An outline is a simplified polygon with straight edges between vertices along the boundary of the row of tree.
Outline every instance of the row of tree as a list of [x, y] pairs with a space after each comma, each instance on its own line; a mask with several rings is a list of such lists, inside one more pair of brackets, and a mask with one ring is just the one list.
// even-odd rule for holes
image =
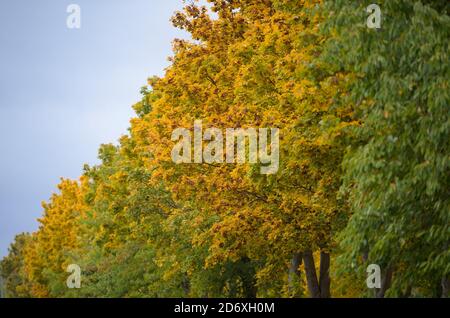
[[[162, 78], [152, 78], [142, 90], [143, 100], [134, 106], [136, 115], [127, 134], [121, 137], [118, 145], [102, 145], [99, 151], [100, 165], [85, 167], [79, 180], [62, 180], [49, 202], [43, 204], [44, 212], [38, 232], [18, 235], [1, 264], [1, 271], [9, 297], [219, 297], [362, 297], [375, 295], [366, 285], [366, 268], [371, 263], [381, 267], [381, 287], [376, 289], [376, 296], [446, 296], [449, 288], [450, 260], [450, 176], [449, 39], [450, 25], [448, 1], [378, 0], [382, 12], [380, 29], [368, 28], [366, 8], [371, 2], [303, 0], [210, 0], [209, 8], [190, 3], [173, 17], [172, 24], [191, 33], [192, 41], [175, 40], [173, 62]], [[204, 127], [227, 128], [276, 127], [280, 129], [280, 160], [278, 173], [270, 175], [260, 174], [260, 164], [175, 164], [171, 158], [173, 129], [190, 126], [197, 119], [202, 119]], [[71, 289], [66, 286], [68, 264], [78, 264], [82, 270], [81, 289]]]

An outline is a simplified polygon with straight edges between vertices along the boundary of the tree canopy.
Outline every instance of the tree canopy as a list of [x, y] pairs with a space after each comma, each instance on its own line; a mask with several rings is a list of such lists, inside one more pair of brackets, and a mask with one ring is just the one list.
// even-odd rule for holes
[[[174, 40], [172, 60], [163, 77], [151, 77], [141, 91], [143, 99], [133, 106], [137, 116], [131, 119], [128, 133], [120, 138], [117, 145], [105, 144], [99, 148], [100, 165], [86, 166], [79, 180], [62, 179], [57, 192], [43, 206], [44, 212], [38, 232], [17, 236], [0, 268], [9, 297], [289, 297], [446, 296], [449, 288], [450, 260], [450, 132], [448, 40], [450, 29], [448, 1], [379, 0], [382, 16], [380, 29], [369, 28], [366, 23], [368, 2], [304, 0], [209, 0], [209, 7], [190, 2], [172, 17], [173, 25], [191, 33], [191, 40]], [[265, 162], [227, 162], [214, 143], [223, 144], [219, 133], [230, 129], [277, 128], [279, 140], [279, 161], [275, 173], [261, 174]], [[202, 121], [202, 130], [215, 129], [216, 133], [203, 139], [199, 150], [190, 144], [188, 150], [194, 161], [207, 150], [216, 159], [209, 162], [178, 163], [173, 161], [173, 130], [187, 127], [192, 138], [194, 122]], [[379, 264], [382, 272], [382, 286], [374, 293], [365, 284], [368, 264]], [[82, 270], [82, 288], [67, 289], [68, 264], [78, 264]]]

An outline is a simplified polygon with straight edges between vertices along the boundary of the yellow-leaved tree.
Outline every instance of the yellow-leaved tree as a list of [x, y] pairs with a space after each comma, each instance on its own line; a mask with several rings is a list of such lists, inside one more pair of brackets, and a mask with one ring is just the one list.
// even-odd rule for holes
[[[320, 5], [320, 1], [222, 1], [211, 1], [211, 9], [217, 17], [212, 17], [207, 8], [191, 4], [172, 18], [175, 25], [190, 32], [195, 42], [178, 40], [174, 42], [175, 56], [164, 77], [149, 79], [150, 89], [142, 101], [141, 108], [147, 110], [143, 116], [132, 120], [132, 133], [138, 145], [139, 152], [152, 154], [146, 160], [147, 167], [154, 171], [152, 178], [154, 183], [163, 180], [173, 197], [184, 208], [171, 211], [176, 215], [186, 213], [187, 208], [201, 211], [193, 224], [192, 243], [208, 247], [205, 269], [221, 262], [238, 262], [247, 259], [255, 262], [257, 295], [270, 296], [301, 294], [300, 279], [295, 277], [303, 260], [309, 292], [312, 297], [330, 297], [329, 266], [334, 234], [342, 225], [346, 215], [344, 203], [338, 200], [337, 194], [340, 184], [340, 164], [346, 145], [347, 127], [358, 124], [352, 119], [352, 106], [335, 103], [335, 97], [345, 93], [346, 87], [351, 80], [350, 76], [338, 73], [320, 59], [324, 39], [319, 33], [319, 25], [323, 18], [314, 9]], [[223, 132], [222, 140], [225, 144], [225, 131], [229, 128], [279, 128], [279, 168], [272, 174], [261, 174], [262, 162], [251, 164], [225, 163], [226, 150], [215, 147], [215, 161], [204, 163], [199, 159], [220, 137], [206, 138], [200, 151], [189, 142], [189, 150], [192, 163], [174, 163], [171, 156], [174, 144], [172, 133], [176, 128], [191, 128], [190, 140], [194, 140], [192, 128], [195, 120], [201, 120], [202, 129], [215, 128]], [[318, 275], [313, 255], [317, 252], [320, 257], [320, 270]], [[197, 231], [199, 224], [207, 224], [205, 230]]]

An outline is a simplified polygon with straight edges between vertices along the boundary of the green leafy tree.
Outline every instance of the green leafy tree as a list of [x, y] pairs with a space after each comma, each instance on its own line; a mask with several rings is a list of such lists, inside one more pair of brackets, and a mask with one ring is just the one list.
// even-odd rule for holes
[[2, 296], [7, 298], [30, 297], [30, 282], [28, 281], [24, 272], [24, 249], [27, 243], [31, 238], [29, 233], [23, 233], [16, 236], [9, 249], [8, 254], [0, 263], [0, 274], [1, 278], [0, 283], [4, 283], [0, 287], [2, 290]]
[[329, 3], [328, 9], [331, 17], [328, 26], [337, 36], [330, 42], [328, 59], [343, 70], [358, 75], [352, 89], [351, 101], [358, 105], [357, 112], [362, 125], [354, 130], [358, 140], [347, 155], [345, 163], [346, 174], [344, 191], [349, 195], [354, 214], [342, 236], [342, 246], [344, 250], [342, 261], [343, 267], [350, 269], [355, 265], [363, 273], [367, 264], [375, 263], [381, 266], [383, 275], [382, 286], [376, 296], [445, 296], [448, 292], [448, 280], [450, 272], [450, 124], [449, 91], [450, 67], [448, 61], [450, 25], [448, 1], [412, 1], [395, 0], [378, 2], [382, 12], [382, 29], [370, 29], [365, 25], [367, 1], [363, 2], [334, 1]]

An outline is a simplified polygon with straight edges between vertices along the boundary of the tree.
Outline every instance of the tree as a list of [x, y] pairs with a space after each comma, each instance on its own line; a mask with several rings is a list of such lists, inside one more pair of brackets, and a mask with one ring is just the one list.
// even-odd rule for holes
[[[146, 162], [147, 168], [155, 171], [151, 178], [157, 182], [162, 179], [176, 202], [200, 211], [209, 228], [194, 235], [193, 240], [198, 245], [209, 246], [205, 267], [230, 261], [235, 263], [248, 258], [259, 264], [256, 275], [259, 295], [286, 295], [289, 291], [288, 269], [291, 258], [300, 253], [304, 259], [306, 274], [312, 296], [329, 297], [329, 265], [334, 235], [342, 226], [341, 217], [345, 212], [345, 204], [337, 199], [337, 194], [340, 184], [340, 163], [345, 151], [347, 128], [356, 124], [352, 119], [352, 106], [334, 103], [334, 98], [344, 92], [349, 79], [345, 74], [336, 72], [319, 59], [324, 38], [318, 32], [319, 23], [324, 18], [312, 11], [321, 1], [301, 1], [294, 3], [286, 1], [211, 1], [213, 11], [219, 16], [212, 20], [206, 8], [190, 4], [172, 19], [175, 25], [190, 32], [197, 42], [175, 41], [173, 64], [162, 78], [149, 80], [150, 87], [142, 103], [148, 111], [143, 116], [133, 119], [131, 131], [142, 153], [151, 153]], [[204, 128], [214, 127], [223, 131], [227, 128], [273, 127], [280, 128], [281, 158], [279, 171], [276, 175], [263, 176], [259, 175], [261, 164], [232, 165], [221, 163], [189, 165], [174, 164], [171, 157], [171, 135], [174, 129], [181, 127], [191, 127], [196, 119], [202, 119]], [[321, 275], [317, 278], [313, 255], [318, 250], [322, 260]]]
[[346, 157], [345, 166], [346, 171], [344, 192], [348, 193], [354, 213], [342, 237], [343, 256], [342, 263], [345, 268], [357, 265], [362, 272], [368, 264], [375, 263], [381, 265], [384, 285], [377, 293], [377, 297], [418, 295], [433, 296], [444, 295], [448, 287], [450, 252], [449, 248], [450, 220], [450, 128], [448, 43], [450, 24], [448, 13], [449, 6], [447, 1], [410, 1], [397, 0], [379, 2], [382, 12], [382, 28], [378, 31], [365, 27], [364, 4], [338, 1], [329, 4], [329, 14], [334, 14], [328, 26], [337, 33], [330, 46], [329, 59], [343, 70], [357, 74], [358, 78], [351, 89], [353, 102], [358, 105], [358, 117], [364, 124], [357, 128], [355, 132], [359, 141], [354, 146]]
[[71, 254], [75, 252], [80, 246], [79, 236], [79, 225], [78, 220], [85, 214], [86, 205], [84, 204], [83, 189], [86, 185], [86, 180], [81, 177], [80, 182], [62, 179], [58, 187], [60, 193], [54, 193], [48, 203], [43, 202], [44, 214], [42, 218], [38, 220], [40, 223], [40, 229], [32, 235], [31, 239], [26, 245], [24, 255], [25, 269], [26, 277], [32, 282], [31, 294], [36, 297], [61, 296], [66, 289], [67, 267], [71, 263]]
[[17, 234], [8, 251], [8, 255], [0, 261], [0, 287], [3, 297], [7, 298], [30, 297], [30, 283], [24, 274], [24, 249], [27, 243], [30, 239], [30, 234], [28, 233]]

